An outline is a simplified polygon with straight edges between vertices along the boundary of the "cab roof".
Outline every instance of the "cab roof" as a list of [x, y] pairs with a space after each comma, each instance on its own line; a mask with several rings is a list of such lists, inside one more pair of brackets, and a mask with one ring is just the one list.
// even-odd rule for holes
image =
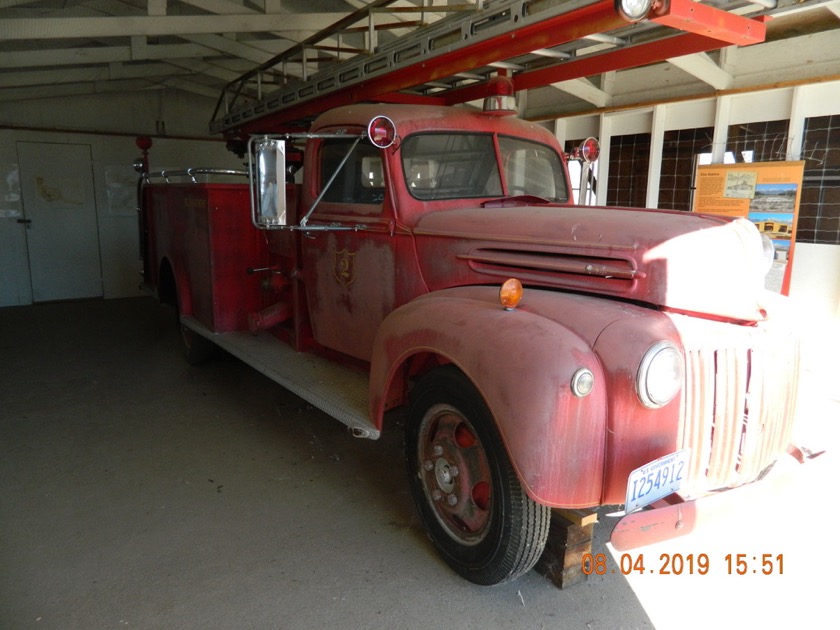
[[545, 128], [535, 123], [524, 121], [513, 115], [496, 115], [486, 114], [479, 110], [448, 106], [387, 104], [359, 104], [338, 108], [324, 113], [315, 120], [310, 131], [314, 133], [326, 130], [350, 127], [366, 128], [371, 120], [378, 116], [386, 116], [394, 122], [399, 136], [404, 137], [418, 131], [433, 131], [488, 132], [514, 135], [534, 139], [544, 143], [554, 142], [554, 135]]

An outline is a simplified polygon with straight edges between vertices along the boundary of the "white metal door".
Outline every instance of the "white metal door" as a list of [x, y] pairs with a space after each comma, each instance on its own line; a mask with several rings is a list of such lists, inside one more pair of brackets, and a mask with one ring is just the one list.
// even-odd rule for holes
[[17, 142], [20, 181], [33, 296], [34, 302], [68, 299], [99, 297], [103, 294], [97, 219], [89, 145]]

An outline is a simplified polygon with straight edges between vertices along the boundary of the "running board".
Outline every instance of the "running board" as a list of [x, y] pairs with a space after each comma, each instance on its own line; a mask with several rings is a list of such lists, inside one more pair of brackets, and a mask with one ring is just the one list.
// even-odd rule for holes
[[367, 375], [311, 354], [295, 352], [291, 347], [264, 331], [254, 335], [248, 332], [214, 333], [191, 316], [181, 316], [181, 323], [199, 334], [277, 383], [341, 422], [350, 428], [354, 436], [372, 439], [378, 439], [381, 432], [369, 420], [369, 380]]

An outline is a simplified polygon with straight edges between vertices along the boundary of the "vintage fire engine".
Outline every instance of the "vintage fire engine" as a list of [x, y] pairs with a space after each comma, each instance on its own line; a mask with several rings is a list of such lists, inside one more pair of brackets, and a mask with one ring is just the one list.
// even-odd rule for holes
[[[625, 505], [636, 531], [667, 538], [684, 529], [695, 497], [755, 481], [784, 453], [790, 441], [797, 388], [799, 347], [784, 299], [763, 290], [768, 258], [761, 235], [750, 222], [680, 212], [574, 205], [566, 159], [592, 159], [592, 141], [569, 157], [545, 127], [518, 119], [511, 110], [511, 81], [491, 80], [484, 110], [416, 104], [351, 104], [322, 113], [304, 133], [249, 133], [247, 181], [228, 182], [237, 172], [145, 172], [139, 189], [144, 284], [162, 300], [178, 307], [188, 361], [201, 362], [218, 345], [347, 425], [356, 437], [378, 438], [389, 410], [405, 409], [406, 457], [410, 487], [425, 528], [444, 559], [464, 577], [479, 584], [503, 583], [531, 569], [543, 553], [553, 510], [590, 510], [603, 505]], [[643, 538], [617, 536], [617, 546], [646, 542]]]

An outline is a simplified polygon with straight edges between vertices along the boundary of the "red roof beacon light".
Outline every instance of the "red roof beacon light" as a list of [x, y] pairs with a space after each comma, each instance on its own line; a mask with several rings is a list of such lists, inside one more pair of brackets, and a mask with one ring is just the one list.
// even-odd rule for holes
[[385, 116], [377, 116], [370, 121], [367, 131], [369, 139], [373, 145], [379, 148], [384, 149], [388, 148], [394, 144], [397, 139], [397, 134], [395, 125], [392, 120]]
[[143, 174], [149, 171], [148, 151], [152, 147], [153, 141], [149, 136], [137, 136], [135, 140], [136, 145], [142, 152], [142, 157], [134, 161], [133, 167], [136, 172]]
[[506, 76], [498, 75], [491, 79], [487, 84], [487, 95], [484, 100], [483, 107], [483, 113], [496, 116], [504, 116], [516, 114], [517, 110], [514, 85], [511, 79]]

